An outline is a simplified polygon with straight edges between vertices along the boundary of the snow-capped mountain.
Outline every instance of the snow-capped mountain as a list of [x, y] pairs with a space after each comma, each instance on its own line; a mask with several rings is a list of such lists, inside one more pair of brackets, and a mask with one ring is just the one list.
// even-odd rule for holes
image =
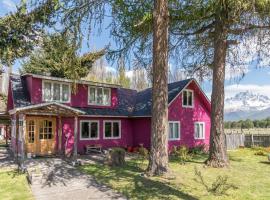
[[241, 92], [237, 94], [233, 97], [225, 99], [225, 120], [237, 120], [250, 118], [251, 119], [261, 119], [270, 116], [270, 98], [267, 96], [259, 94], [255, 94], [249, 91], [245, 91], [247, 92]]

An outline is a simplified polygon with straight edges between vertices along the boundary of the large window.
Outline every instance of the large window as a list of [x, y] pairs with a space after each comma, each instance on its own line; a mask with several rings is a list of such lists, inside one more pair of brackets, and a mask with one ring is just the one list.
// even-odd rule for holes
[[89, 140], [98, 139], [99, 137], [99, 122], [97, 121], [81, 121], [80, 126], [80, 139], [83, 140]]
[[176, 121], [177, 122], [170, 121], [169, 124], [169, 140], [179, 140], [180, 138], [180, 122]]
[[183, 107], [193, 107], [194, 99], [193, 101], [194, 96], [193, 95], [193, 91], [191, 90], [184, 90], [182, 94], [183, 94], [182, 97], [182, 103]]
[[88, 103], [91, 105], [96, 105], [109, 106], [111, 103], [111, 90], [109, 88], [95, 87], [89, 87], [88, 96]]
[[70, 101], [70, 86], [71, 85], [62, 83], [45, 81], [43, 83], [43, 100], [46, 101], [51, 101], [64, 102], [66, 103]]
[[205, 123], [203, 122], [195, 122], [195, 136], [194, 134], [195, 139], [204, 139], [205, 137]]
[[117, 139], [121, 138], [121, 125], [120, 121], [104, 121], [104, 127], [103, 125], [104, 133], [104, 138], [107, 139]]

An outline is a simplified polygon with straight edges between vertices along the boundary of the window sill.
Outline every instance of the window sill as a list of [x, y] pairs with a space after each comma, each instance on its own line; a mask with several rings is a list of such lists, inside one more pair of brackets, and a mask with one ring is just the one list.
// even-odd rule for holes
[[168, 139], [168, 141], [180, 141], [180, 138], [176, 138], [174, 139]]
[[102, 139], [107, 140], [120, 139], [122, 138], [120, 137], [105, 137]]
[[94, 140], [99, 140], [101, 138], [98, 137], [96, 138], [80, 138], [80, 141], [88, 141], [91, 140], [89, 141]]

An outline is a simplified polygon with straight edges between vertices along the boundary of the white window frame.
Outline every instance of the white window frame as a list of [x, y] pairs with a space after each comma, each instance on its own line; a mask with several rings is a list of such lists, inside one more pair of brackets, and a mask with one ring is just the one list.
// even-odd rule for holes
[[[189, 89], [184, 89], [182, 93], [182, 107], [189, 108], [193, 108], [194, 106], [194, 91]], [[191, 92], [192, 96], [192, 105], [191, 106], [189, 105], [184, 105], [184, 94], [185, 90], [187, 92]], [[188, 98], [187, 101], [188, 103]]]
[[[168, 124], [168, 140], [171, 141], [176, 141], [181, 139], [181, 126], [180, 121], [169, 121]], [[179, 137], [177, 138], [169, 138], [170, 136], [170, 124], [169, 126], [170, 123], [174, 124], [178, 124], [178, 129]], [[174, 128], [174, 125], [173, 126]]]
[[[54, 81], [43, 80], [42, 83], [42, 100], [46, 102], [55, 102], [66, 103], [70, 103], [71, 99], [71, 87], [69, 83], [66, 83]], [[51, 85], [51, 99], [49, 100], [45, 100], [44, 96], [45, 88], [45, 83], [50, 83]], [[53, 101], [54, 91], [54, 85], [55, 83], [60, 85], [60, 101], [54, 100]], [[62, 87], [63, 85], [67, 85], [69, 88], [68, 101], [62, 101], [62, 95], [63, 95], [62, 91]]]
[[[104, 87], [88, 86], [88, 105], [104, 106], [111, 106], [111, 88]], [[109, 92], [109, 102], [108, 104], [104, 104], [104, 102], [100, 104], [99, 105], [96, 101], [96, 99], [94, 103], [90, 103], [90, 89], [93, 88], [95, 89], [95, 96], [97, 100], [97, 92], [98, 88], [102, 88], [102, 101], [104, 101], [104, 89], [107, 89]]]
[[[99, 120], [80, 120], [80, 140], [99, 140], [100, 136], [100, 131]], [[89, 137], [90, 138], [83, 138], [82, 135], [82, 123], [86, 123], [84, 122], [90, 123], [88, 124], [89, 126], [89, 130], [90, 132], [91, 130], [91, 123], [97, 123], [97, 130], [98, 128], [97, 133], [97, 137], [93, 138]], [[91, 133], [89, 132], [89, 136], [91, 136]]]
[[[194, 125], [194, 139], [205, 139], [205, 122], [195, 122]], [[203, 126], [203, 130], [202, 137], [197, 138], [196, 135], [196, 126], [198, 123], [199, 125], [202, 124]]]
[[[103, 139], [121, 139], [121, 120], [104, 120], [103, 123]], [[112, 135], [112, 137], [106, 137], [105, 134], [105, 123], [108, 123], [106, 122], [112, 123], [111, 131]], [[113, 131], [112, 133], [113, 129], [113, 123], [115, 123], [116, 121], [119, 125], [119, 136], [117, 137], [113, 137]]]

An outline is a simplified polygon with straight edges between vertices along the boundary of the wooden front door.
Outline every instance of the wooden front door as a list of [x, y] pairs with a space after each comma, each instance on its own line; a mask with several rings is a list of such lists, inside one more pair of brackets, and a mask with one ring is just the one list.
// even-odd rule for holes
[[27, 130], [26, 137], [26, 146], [27, 152], [38, 155], [50, 155], [54, 153], [55, 151], [55, 147], [56, 141], [55, 143], [56, 124], [56, 120], [55, 118], [35, 117], [28, 117], [27, 120], [27, 125], [26, 132]]

